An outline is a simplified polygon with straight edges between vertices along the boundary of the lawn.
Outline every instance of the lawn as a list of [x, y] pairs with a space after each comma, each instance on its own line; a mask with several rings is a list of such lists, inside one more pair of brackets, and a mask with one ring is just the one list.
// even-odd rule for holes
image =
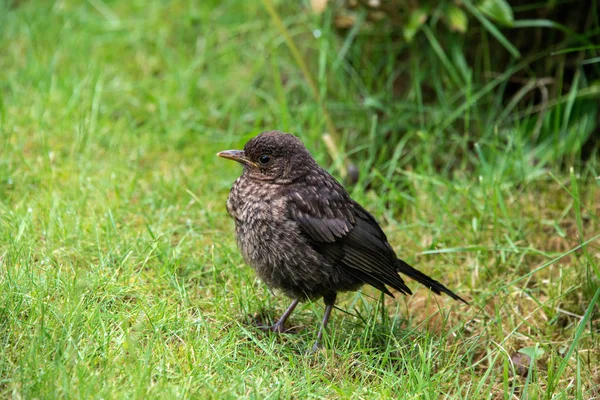
[[[473, 84], [451, 102], [432, 110], [418, 100], [403, 103], [396, 123], [406, 128], [401, 140], [389, 143], [375, 135], [381, 128], [377, 106], [387, 82], [368, 71], [374, 65], [363, 59], [365, 75], [351, 70], [347, 40], [332, 31], [328, 16], [315, 16], [299, 5], [269, 13], [269, 1], [131, 2], [26, 1], [0, 2], [0, 397], [5, 398], [441, 398], [600, 398], [600, 167], [596, 153], [583, 162], [568, 152], [575, 142], [557, 137], [554, 147], [533, 147], [524, 137], [531, 124], [522, 118], [500, 125], [483, 118], [482, 92]], [[271, 128], [291, 132], [302, 139], [318, 161], [343, 182], [354, 197], [377, 217], [401, 258], [440, 281], [471, 303], [467, 306], [408, 282], [415, 295], [385, 299], [373, 287], [341, 295], [321, 351], [309, 355], [324, 308], [321, 301], [301, 305], [290, 319], [298, 334], [267, 334], [256, 327], [257, 322], [276, 319], [290, 301], [259, 282], [236, 248], [233, 223], [224, 208], [228, 192], [241, 167], [214, 156], [220, 150], [242, 147], [249, 138]], [[568, 120], [577, 94], [575, 86], [565, 102], [557, 102], [543, 128], [563, 133], [585, 131], [585, 122]], [[465, 119], [481, 139], [467, 145], [452, 121]], [[312, 86], [282, 33], [282, 28], [295, 41], [312, 77]], [[344, 157], [356, 165], [359, 177], [354, 182], [345, 178]], [[544, 160], [544, 153], [566, 155]]]

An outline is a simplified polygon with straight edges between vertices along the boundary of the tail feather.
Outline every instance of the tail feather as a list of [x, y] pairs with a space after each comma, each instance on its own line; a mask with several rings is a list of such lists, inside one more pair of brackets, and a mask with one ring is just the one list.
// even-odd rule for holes
[[444, 285], [421, 272], [412, 267], [402, 260], [398, 258], [397, 263], [397, 267], [398, 271], [421, 283], [422, 284], [427, 287], [435, 293], [441, 295], [442, 292], [445, 293], [454, 299], [462, 302], [468, 305], [469, 303], [444, 286]]

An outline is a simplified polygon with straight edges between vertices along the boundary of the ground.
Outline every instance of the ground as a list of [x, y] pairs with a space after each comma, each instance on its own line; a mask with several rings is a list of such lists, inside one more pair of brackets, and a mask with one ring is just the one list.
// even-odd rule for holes
[[[383, 161], [369, 149], [367, 159], [354, 159], [361, 175], [357, 184], [347, 184], [350, 193], [379, 219], [398, 255], [469, 300], [469, 307], [410, 283], [415, 295], [384, 298], [373, 288], [341, 295], [321, 351], [309, 354], [323, 310], [322, 301], [301, 305], [289, 321], [299, 333], [286, 335], [266, 334], [255, 323], [277, 318], [290, 301], [268, 290], [241, 259], [225, 204], [229, 188], [241, 171], [238, 165], [215, 157], [217, 151], [239, 147], [259, 131], [277, 128], [298, 134], [323, 165], [343, 180], [340, 160], [332, 161], [323, 140], [328, 123], [268, 13], [260, 2], [80, 2], [58, 1], [50, 4], [24, 1], [0, 7], [0, 303], [0, 396], [6, 398], [240, 398], [379, 398], [596, 398], [600, 396], [599, 338], [600, 216], [599, 168], [596, 162], [538, 165], [521, 152], [527, 144], [510, 142], [515, 130], [500, 131], [508, 140], [480, 144], [488, 156], [441, 171], [426, 155], [433, 141], [427, 128], [407, 132], [424, 146], [408, 149], [397, 145], [399, 158]], [[347, 92], [348, 103], [329, 104], [332, 122], [340, 127], [354, 97]], [[309, 16], [289, 16], [285, 23], [321, 24]], [[325, 62], [318, 52], [308, 65]], [[352, 146], [338, 148], [352, 159]], [[369, 121], [360, 130], [369, 135]]]

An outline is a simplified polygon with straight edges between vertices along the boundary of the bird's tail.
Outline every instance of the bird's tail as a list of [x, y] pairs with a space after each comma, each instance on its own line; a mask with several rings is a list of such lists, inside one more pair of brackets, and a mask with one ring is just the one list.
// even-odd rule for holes
[[422, 284], [427, 287], [435, 293], [439, 295], [443, 292], [451, 297], [456, 300], [461, 301], [466, 304], [469, 303], [463, 299], [447, 288], [444, 285], [428, 276], [412, 267], [402, 260], [398, 258], [397, 263], [397, 267], [398, 271], [421, 283]]

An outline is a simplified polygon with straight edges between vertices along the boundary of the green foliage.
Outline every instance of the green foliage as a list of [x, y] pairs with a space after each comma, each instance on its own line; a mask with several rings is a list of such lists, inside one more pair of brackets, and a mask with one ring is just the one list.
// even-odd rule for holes
[[[410, 43], [404, 41], [401, 27], [374, 19], [362, 8], [343, 30], [334, 5], [315, 16], [307, 4], [240, 1], [27, 1], [0, 2], [0, 396], [4, 398], [468, 398], [598, 398], [599, 211], [598, 155], [584, 145], [597, 136], [598, 90], [595, 8], [589, 10], [589, 27], [574, 30], [569, 22], [523, 17], [525, 5], [514, 7], [514, 31], [501, 28], [473, 2], [473, 6], [522, 56], [516, 59], [465, 3], [449, 3], [468, 15], [467, 32], [451, 31], [442, 15], [430, 13]], [[227, 192], [240, 170], [214, 156], [217, 151], [241, 146], [251, 135], [273, 128], [294, 132], [304, 140], [320, 162], [340, 177], [346, 158], [357, 164], [358, 182], [346, 184], [352, 195], [381, 220], [390, 241], [401, 256], [472, 302], [467, 308], [408, 282], [415, 296], [383, 300], [373, 288], [341, 295], [321, 352], [306, 356], [324, 308], [318, 302], [301, 305], [290, 321], [301, 331], [298, 335], [268, 335], [255, 327], [256, 321], [276, 318], [288, 301], [267, 291], [241, 259], [225, 207]], [[546, 46], [542, 39], [527, 47], [539, 29], [558, 39], [560, 46]], [[536, 361], [516, 366], [512, 356], [525, 353]]]
[[507, 26], [512, 26], [514, 22], [514, 18], [513, 11], [511, 7], [507, 1], [503, 0], [482, 0], [477, 6], [478, 9], [485, 14], [494, 21], [502, 25]]
[[[419, 2], [419, 6], [415, 8], [408, 8], [407, 15], [405, 23], [402, 23], [404, 37], [407, 42], [411, 42], [419, 31], [421, 27], [430, 17], [435, 20], [441, 19], [451, 31], [466, 33], [468, 26], [468, 15], [466, 10], [455, 2], [447, 1], [426, 1], [424, 2]], [[481, 12], [495, 22], [505, 26], [512, 26], [514, 21], [513, 11], [509, 4], [504, 0], [484, 0], [480, 2], [475, 6], [466, 0], [464, 8], [470, 11], [481, 20], [484, 26], [492, 31], [497, 31], [495, 27], [483, 19]], [[389, 5], [383, 10], [389, 10], [389, 7], [405, 8], [399, 2], [393, 3]], [[395, 23], [402, 22], [395, 19]]]
[[[352, 86], [343, 90], [358, 92], [377, 120], [375, 137], [385, 158], [391, 155], [386, 143], [396, 143], [414, 132], [425, 132], [428, 137], [433, 136], [442, 148], [432, 146], [430, 157], [453, 153], [444, 145], [456, 140], [464, 152], [473, 153], [474, 143], [498, 142], [498, 132], [507, 142], [521, 143], [529, 147], [527, 162], [543, 168], [552, 162], [567, 165], [583, 163], [599, 149], [598, 101], [600, 93], [598, 56], [600, 35], [597, 4], [581, 2], [548, 3], [508, 2], [503, 0], [450, 2], [409, 2], [391, 0], [378, 2], [359, 2], [360, 7], [331, 7], [334, 15], [346, 14], [356, 16], [351, 35], [341, 31], [348, 67], [343, 70]], [[440, 171], [453, 171], [456, 163], [442, 158], [431, 166]], [[370, 123], [353, 120], [344, 127], [351, 132]], [[367, 136], [357, 132], [350, 144], [358, 144]], [[333, 98], [341, 90], [328, 82]], [[339, 61], [327, 69], [338, 74]], [[370, 116], [358, 116], [369, 122]], [[401, 31], [403, 36], [395, 35], [394, 31]]]

